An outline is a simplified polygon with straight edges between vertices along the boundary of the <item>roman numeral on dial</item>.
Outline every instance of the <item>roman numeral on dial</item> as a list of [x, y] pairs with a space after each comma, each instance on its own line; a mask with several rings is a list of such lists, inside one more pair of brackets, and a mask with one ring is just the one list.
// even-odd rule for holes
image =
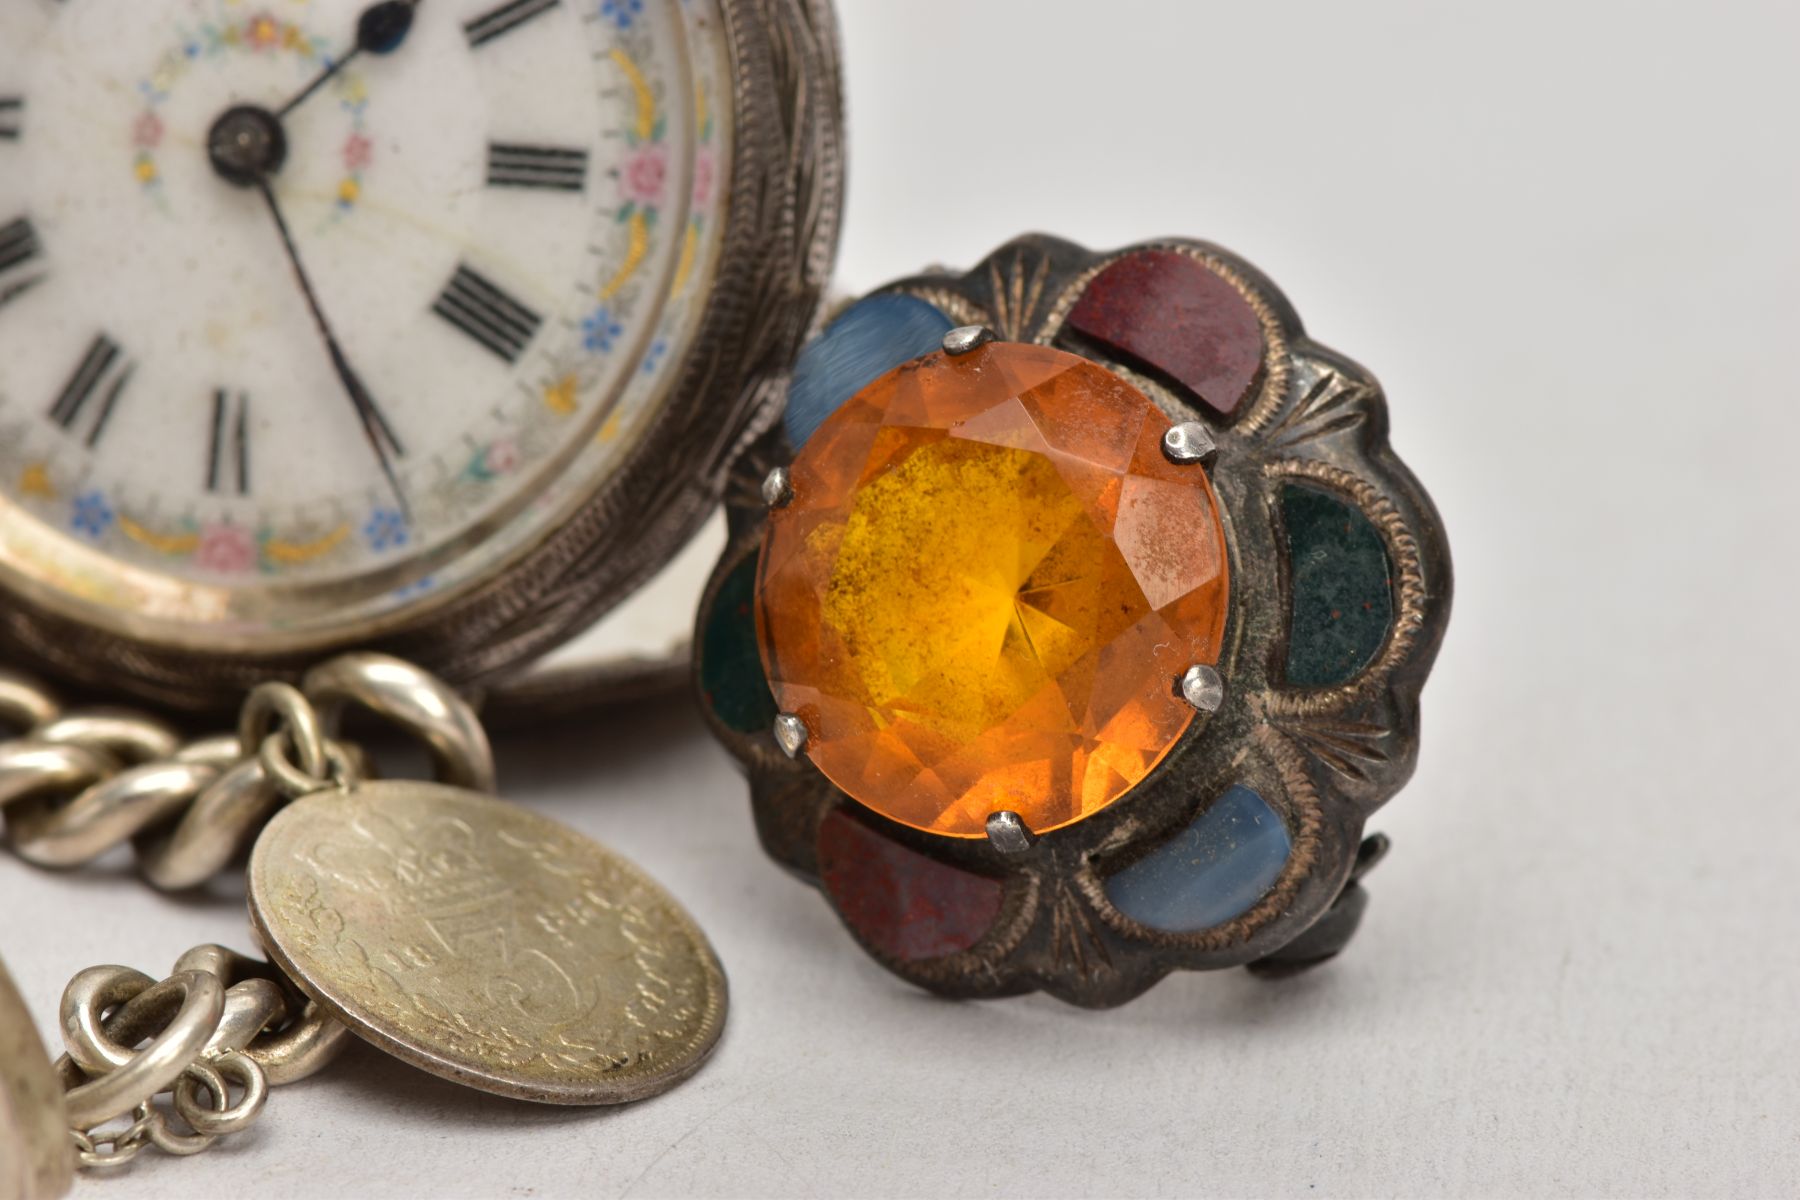
[[18, 140], [22, 132], [22, 121], [25, 102], [21, 97], [0, 95], [0, 141]]
[[84, 442], [91, 448], [99, 442], [134, 371], [134, 364], [125, 357], [120, 347], [103, 333], [95, 337], [49, 412], [50, 419], [66, 430], [73, 431], [86, 414], [92, 413], [92, 421]]
[[246, 393], [239, 392], [234, 395], [223, 388], [214, 392], [211, 417], [207, 488], [210, 493], [234, 491], [239, 495], [247, 495], [250, 490], [248, 415], [249, 400]]
[[510, 364], [517, 362], [536, 335], [544, 319], [481, 275], [465, 265], [461, 266], [433, 307], [435, 313], [484, 347]]
[[514, 30], [559, 5], [560, 0], [512, 0], [465, 24], [465, 32], [472, 48], [478, 48]]
[[22, 217], [0, 226], [0, 308], [39, 282], [43, 277], [38, 265], [43, 257], [42, 243], [29, 220]]
[[574, 192], [584, 190], [590, 156], [586, 150], [496, 143], [489, 147], [488, 186], [530, 188]]

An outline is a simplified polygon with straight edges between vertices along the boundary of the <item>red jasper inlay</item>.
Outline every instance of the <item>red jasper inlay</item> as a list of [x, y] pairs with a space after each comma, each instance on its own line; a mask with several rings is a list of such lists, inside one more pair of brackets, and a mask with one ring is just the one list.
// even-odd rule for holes
[[1187, 387], [1219, 418], [1231, 419], [1262, 380], [1265, 352], [1264, 328], [1256, 312], [1237, 288], [1193, 257], [1175, 250], [1148, 250], [1126, 256], [1102, 271], [1088, 286], [1067, 321], [1070, 329]]
[[1000, 914], [1003, 886], [997, 881], [934, 861], [879, 834], [840, 810], [834, 810], [821, 821], [818, 845], [821, 878], [846, 921], [875, 951], [897, 960], [912, 962], [966, 951], [980, 941]]

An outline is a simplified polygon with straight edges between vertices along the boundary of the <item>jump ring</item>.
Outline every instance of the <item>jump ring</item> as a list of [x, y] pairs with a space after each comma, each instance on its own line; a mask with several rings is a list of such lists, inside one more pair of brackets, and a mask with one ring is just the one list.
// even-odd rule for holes
[[[176, 1082], [174, 1104], [177, 1112], [198, 1134], [214, 1137], [240, 1132], [251, 1124], [261, 1112], [267, 1100], [269, 1083], [266, 1074], [256, 1062], [241, 1052], [232, 1052], [195, 1065]], [[232, 1105], [225, 1090], [233, 1081], [243, 1090], [243, 1096]], [[211, 1109], [200, 1106], [198, 1092], [203, 1087], [212, 1099]]]
[[[71, 980], [62, 997], [60, 1017], [71, 1060], [88, 1076], [104, 1075], [129, 1064], [135, 1054], [107, 1033], [103, 1016], [111, 1010], [116, 1028], [126, 1006], [154, 988], [157, 982], [141, 972], [121, 966], [96, 966], [82, 971]], [[166, 1020], [175, 989], [164, 989], [147, 1003], [132, 1006], [142, 1012], [152, 1005], [162, 1009], [160, 1016]]]
[[265, 683], [252, 691], [241, 712], [238, 732], [244, 756], [256, 755], [262, 747], [266, 758], [267, 739], [273, 735], [282, 735], [298, 757], [299, 770], [316, 781], [325, 779], [328, 765], [325, 748], [325, 734], [317, 710], [298, 689], [284, 683]]
[[358, 761], [358, 756], [342, 743], [330, 739], [326, 744], [326, 755], [328, 760], [330, 776], [334, 785], [340, 788], [352, 788], [364, 778], [364, 772]]
[[288, 756], [289, 739], [281, 732], [268, 734], [262, 743], [257, 757], [264, 773], [286, 797], [295, 798], [333, 787], [349, 787], [359, 780], [359, 773], [347, 752], [335, 743], [326, 742], [321, 752], [325, 767], [316, 773], [303, 764], [296, 766]]
[[[223, 1017], [225, 986], [216, 976], [196, 971], [179, 972], [155, 987], [181, 991], [183, 999], [173, 1019], [148, 1047], [134, 1054], [129, 1062], [70, 1090], [64, 1099], [70, 1125], [90, 1129], [125, 1113], [169, 1088], [199, 1056]], [[70, 995], [89, 973], [83, 971], [65, 993], [63, 1004], [65, 1028], [70, 1014], [78, 1009], [79, 997]]]
[[[199, 1153], [209, 1147], [216, 1139], [215, 1135], [196, 1130], [191, 1133], [177, 1133], [162, 1113], [150, 1109], [156, 1118], [148, 1132], [150, 1142], [170, 1155], [187, 1156]], [[177, 1106], [179, 1111], [181, 1090], [185, 1085], [190, 1093], [198, 1090], [192, 1081], [197, 1077], [200, 1085], [206, 1088], [217, 1106], [229, 1105], [225, 1082], [216, 1070], [202, 1060], [191, 1064], [176, 1083]], [[198, 1101], [195, 1095], [193, 1105], [198, 1111]]]
[[302, 684], [305, 695], [323, 714], [329, 728], [345, 706], [353, 704], [366, 709], [423, 742], [431, 754], [439, 781], [489, 794], [495, 790], [495, 772], [491, 746], [481, 722], [470, 705], [443, 681], [410, 663], [376, 653], [356, 653], [337, 657], [308, 672]]

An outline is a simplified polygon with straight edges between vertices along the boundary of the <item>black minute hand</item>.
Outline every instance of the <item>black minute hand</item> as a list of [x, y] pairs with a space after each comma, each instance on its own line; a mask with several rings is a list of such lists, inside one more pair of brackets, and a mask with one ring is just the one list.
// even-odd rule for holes
[[334, 368], [360, 419], [366, 436], [405, 518], [410, 523], [410, 507], [392, 464], [392, 457], [404, 455], [404, 450], [367, 388], [345, 355], [321, 306], [272, 188], [266, 179], [259, 179], [256, 184], [275, 222], [295, 275], [316, 325], [324, 341]]
[[284, 118], [318, 91], [360, 55], [364, 53], [383, 55], [391, 53], [401, 46], [410, 32], [419, 0], [384, 0], [364, 10], [359, 19], [355, 43], [352, 49], [330, 64], [316, 76], [295, 96], [275, 111], [277, 119]]

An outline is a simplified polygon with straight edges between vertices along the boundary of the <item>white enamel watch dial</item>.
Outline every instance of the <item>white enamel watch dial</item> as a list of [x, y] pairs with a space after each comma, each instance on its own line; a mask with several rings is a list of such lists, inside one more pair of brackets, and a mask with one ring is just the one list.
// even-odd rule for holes
[[727, 193], [738, 145], [730, 0], [12, 0], [0, 8], [0, 584], [59, 618], [145, 644], [205, 653], [292, 651], [381, 633], [485, 586], [535, 550], [639, 453], [703, 327], [727, 238]]

